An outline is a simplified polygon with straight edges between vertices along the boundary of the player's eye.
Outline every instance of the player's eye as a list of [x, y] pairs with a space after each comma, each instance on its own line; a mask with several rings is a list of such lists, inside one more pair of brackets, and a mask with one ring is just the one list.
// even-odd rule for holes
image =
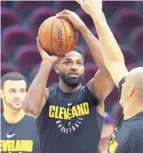
[[71, 63], [70, 61], [66, 61], [65, 64], [67, 65]]
[[78, 62], [78, 66], [79, 64], [80, 66], [84, 64], [82, 62]]
[[21, 89], [20, 92], [22, 92], [22, 93], [26, 91], [25, 89]]
[[15, 93], [16, 91], [17, 90], [11, 89], [10, 88], [10, 93]]

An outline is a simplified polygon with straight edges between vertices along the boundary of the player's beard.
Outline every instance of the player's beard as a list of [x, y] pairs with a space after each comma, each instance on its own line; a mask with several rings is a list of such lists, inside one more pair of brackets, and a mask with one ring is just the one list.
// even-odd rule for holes
[[4, 95], [3, 99], [3, 103], [5, 104], [2, 104], [9, 108], [13, 110], [14, 111], [20, 111], [22, 109], [22, 105], [17, 107], [18, 106], [15, 106], [11, 103], [8, 102], [6, 96]]
[[83, 82], [84, 76], [83, 74], [78, 76], [79, 77], [74, 78], [69, 76], [70, 75], [66, 75], [64, 72], [60, 72], [59, 74], [60, 78], [64, 83], [70, 87], [77, 87], [80, 83], [81, 85], [82, 80]]

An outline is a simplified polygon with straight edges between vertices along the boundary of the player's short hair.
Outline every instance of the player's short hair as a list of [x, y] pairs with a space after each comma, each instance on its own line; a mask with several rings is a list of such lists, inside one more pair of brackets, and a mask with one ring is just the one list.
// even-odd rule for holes
[[15, 72], [10, 72], [8, 73], [7, 73], [4, 75], [3, 76], [1, 79], [1, 88], [3, 88], [5, 82], [9, 80], [15, 81], [24, 80], [26, 83], [26, 79], [21, 73]]
[[75, 46], [75, 48], [73, 50], [81, 54], [83, 58], [84, 61], [84, 52], [79, 46]]

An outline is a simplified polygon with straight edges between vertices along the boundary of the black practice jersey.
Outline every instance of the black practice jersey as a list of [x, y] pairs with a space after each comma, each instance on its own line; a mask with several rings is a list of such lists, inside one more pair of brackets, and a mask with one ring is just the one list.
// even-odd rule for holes
[[11, 124], [7, 123], [3, 115], [1, 115], [1, 144], [0, 151], [3, 153], [40, 153], [40, 147], [39, 136], [36, 124], [35, 119], [26, 115], [25, 115], [23, 119], [17, 123], [13, 124]]
[[86, 86], [82, 86], [79, 90], [73, 93], [65, 93], [57, 86], [49, 88], [49, 97], [47, 102], [40, 115], [37, 119], [37, 123], [39, 130], [40, 134], [40, 138], [42, 153], [96, 153], [98, 149], [98, 146], [101, 134], [103, 121], [103, 117], [97, 112], [96, 107], [98, 105], [99, 101], [94, 97]]
[[[124, 119], [123, 114], [122, 116], [117, 127], [112, 135], [112, 137], [109, 144], [108, 153], [143, 153], [143, 112], [140, 113], [129, 119], [125, 120]], [[121, 89], [123, 82], [124, 84], [125, 79], [124, 78], [120, 81], [119, 88], [120, 86], [119, 90], [121, 93]]]

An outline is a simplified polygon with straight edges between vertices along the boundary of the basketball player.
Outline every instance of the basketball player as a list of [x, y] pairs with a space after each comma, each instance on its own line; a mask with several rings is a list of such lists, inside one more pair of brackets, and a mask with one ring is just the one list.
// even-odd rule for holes
[[36, 124], [35, 119], [26, 115], [25, 114], [22, 108], [23, 99], [25, 98], [26, 94], [26, 81], [24, 76], [19, 73], [15, 72], [11, 72], [4, 75], [1, 80], [1, 97], [3, 102], [4, 110], [3, 114], [1, 114], [1, 136], [0, 145], [1, 143], [0, 151], [3, 153], [28, 153], [26, 152], [33, 153], [40, 153], [40, 144], [39, 140], [38, 131], [36, 127]]
[[[84, 56], [82, 51], [77, 47], [70, 52], [65, 55], [62, 59], [56, 56], [49, 56], [41, 47], [37, 38], [38, 47], [41, 54], [42, 60], [41, 65], [39, 71], [31, 85], [28, 91], [25, 99], [23, 105], [25, 112], [37, 118], [37, 124], [39, 129], [42, 153], [97, 153], [102, 128], [104, 109], [104, 101], [107, 96], [113, 88], [113, 82], [103, 62], [100, 50], [100, 46], [98, 41], [85, 25], [81, 19], [74, 13], [70, 12], [71, 18], [73, 24], [81, 33], [86, 42], [90, 49], [94, 59], [100, 69], [98, 71], [93, 78], [88, 82], [86, 86], [82, 86], [81, 83], [84, 77]], [[54, 63], [59, 60], [60, 60], [56, 65], [55, 68], [56, 73], [59, 74], [59, 85], [46, 89], [46, 85], [51, 68]]]
[[102, 48], [102, 53], [106, 67], [107, 67], [115, 83], [121, 92], [121, 94], [120, 103], [123, 108], [123, 119], [118, 125], [118, 126], [112, 136], [112, 138], [109, 145], [108, 152], [109, 153], [142, 153], [143, 151], [143, 67], [139, 67], [134, 69], [129, 72], [128, 71], [125, 65], [124, 58], [122, 53], [109, 27], [106, 21], [104, 13], [102, 11], [102, 0], [85, 0], [84, 2], [80, 0], [76, 0], [81, 6], [92, 18], [95, 24], [96, 29], [99, 37]]

